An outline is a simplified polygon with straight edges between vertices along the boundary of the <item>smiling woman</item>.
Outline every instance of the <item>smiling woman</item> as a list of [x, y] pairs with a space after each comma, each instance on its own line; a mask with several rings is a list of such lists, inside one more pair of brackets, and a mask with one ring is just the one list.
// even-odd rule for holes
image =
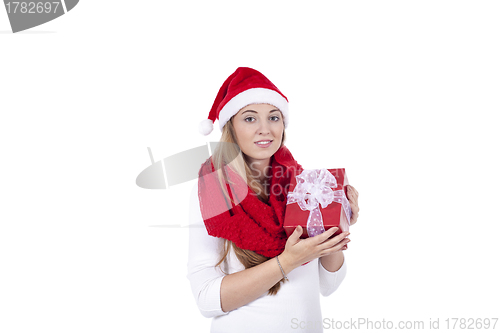
[[266, 177], [266, 169], [270, 163], [270, 158], [277, 150], [281, 146], [284, 129], [284, 124], [281, 112], [272, 105], [268, 104], [252, 104], [243, 108], [230, 120], [234, 128], [237, 143], [251, 168], [251, 169], [261, 182], [264, 182]]
[[[288, 238], [283, 226], [288, 190], [292, 177], [304, 170], [284, 145], [286, 129], [289, 123], [288, 100], [262, 73], [250, 68], [239, 67], [222, 85], [212, 107], [208, 118], [200, 124], [200, 133], [207, 135], [213, 130], [213, 122], [218, 119], [222, 135], [219, 143], [212, 156], [203, 163], [199, 171], [198, 183], [193, 187], [190, 206], [190, 224], [200, 224], [203, 228], [190, 228], [188, 274], [193, 294], [201, 313], [207, 317], [213, 317], [211, 332], [296, 332], [292, 321], [298, 319], [308, 322], [321, 322], [322, 318], [319, 297], [320, 293], [325, 296], [332, 294], [344, 279], [346, 268], [343, 253], [348, 239], [345, 233], [332, 237], [337, 228], [332, 228], [317, 236], [300, 240], [302, 230], [300, 225]], [[312, 332], [323, 332], [320, 324]]]

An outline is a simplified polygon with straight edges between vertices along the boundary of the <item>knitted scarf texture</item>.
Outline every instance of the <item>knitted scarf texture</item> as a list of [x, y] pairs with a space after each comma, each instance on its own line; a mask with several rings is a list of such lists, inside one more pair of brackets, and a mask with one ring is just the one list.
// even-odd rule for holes
[[283, 145], [271, 158], [271, 183], [269, 189], [269, 201], [265, 203], [258, 199], [257, 195], [240, 176], [227, 166], [224, 169], [230, 184], [225, 183], [227, 193], [236, 204], [227, 199], [222, 191], [211, 157], [204, 162], [199, 170], [198, 187], [198, 193], [201, 211], [208, 234], [212, 236], [226, 239], [232, 241], [240, 248], [253, 251], [269, 258], [279, 255], [283, 252], [287, 239], [286, 233], [283, 227], [288, 190], [291, 178], [303, 171], [302, 166], [296, 162], [289, 150]]

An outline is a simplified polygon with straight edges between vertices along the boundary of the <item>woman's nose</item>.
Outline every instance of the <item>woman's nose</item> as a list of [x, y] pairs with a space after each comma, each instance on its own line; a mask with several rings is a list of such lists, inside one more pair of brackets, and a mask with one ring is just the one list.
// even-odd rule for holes
[[260, 125], [258, 131], [259, 129], [259, 133], [264, 134], [268, 134], [270, 131], [269, 126], [270, 125], [266, 123], [268, 122], [260, 122]]

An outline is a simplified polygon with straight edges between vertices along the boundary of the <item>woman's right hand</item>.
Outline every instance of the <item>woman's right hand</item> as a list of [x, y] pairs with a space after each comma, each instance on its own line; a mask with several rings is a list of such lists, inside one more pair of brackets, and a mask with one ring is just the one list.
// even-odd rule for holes
[[285, 249], [280, 256], [280, 260], [283, 260], [289, 263], [292, 269], [296, 268], [307, 262], [333, 253], [345, 249], [345, 245], [351, 240], [346, 237], [351, 233], [345, 232], [340, 234], [328, 240], [338, 229], [337, 227], [333, 227], [319, 235], [305, 239], [299, 239], [303, 232], [303, 231], [301, 226], [297, 226], [293, 233], [289, 237], [285, 245]]

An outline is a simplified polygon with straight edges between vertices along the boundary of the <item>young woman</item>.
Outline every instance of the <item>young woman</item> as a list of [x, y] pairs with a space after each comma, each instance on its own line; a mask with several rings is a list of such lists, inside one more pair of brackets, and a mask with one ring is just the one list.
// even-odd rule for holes
[[[349, 240], [347, 232], [331, 237], [338, 228], [332, 228], [317, 236], [301, 240], [302, 229], [300, 225], [287, 239], [283, 224], [290, 178], [304, 170], [285, 146], [285, 130], [289, 123], [288, 100], [262, 73], [250, 68], [239, 67], [222, 85], [212, 107], [208, 119], [200, 124], [200, 132], [207, 136], [212, 130], [214, 121], [218, 119], [222, 135], [217, 147], [210, 158], [200, 166], [198, 183], [193, 187], [190, 206], [190, 223], [188, 277], [199, 311], [206, 317], [212, 317], [211, 332], [295, 332], [300, 331], [323, 332], [319, 295], [329, 296], [338, 288], [347, 271], [343, 253]], [[350, 185], [348, 196], [352, 211], [351, 225], [356, 222], [359, 212], [357, 191]]]

